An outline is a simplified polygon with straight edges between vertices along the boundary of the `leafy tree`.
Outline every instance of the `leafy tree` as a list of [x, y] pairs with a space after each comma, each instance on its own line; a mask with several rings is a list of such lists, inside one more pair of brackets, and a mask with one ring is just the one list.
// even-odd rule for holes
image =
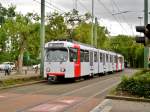
[[[15, 52], [15, 54], [18, 58], [18, 72], [20, 73], [22, 72], [22, 68], [23, 56], [25, 50], [27, 50], [28, 46], [29, 45], [34, 43], [32, 43], [33, 41], [31, 40], [35, 40], [35, 36], [31, 36], [32, 35], [35, 33], [36, 26], [35, 28], [33, 27], [34, 25], [30, 18], [28, 16], [24, 16], [20, 14], [17, 14], [15, 18], [11, 19], [7, 19], [7, 20], [4, 25], [5, 31], [6, 29], [7, 35], [8, 37], [12, 37], [11, 38], [12, 49], [11, 50]], [[33, 39], [32, 37], [33, 37], [34, 37]]]
[[67, 25], [65, 24], [64, 17], [60, 14], [54, 12], [54, 13], [49, 16], [47, 16], [47, 23], [45, 27], [46, 31], [45, 36], [46, 42], [47, 42], [54, 39], [59, 39], [66, 38], [67, 34]]
[[109, 46], [108, 46], [111, 50], [115, 51], [124, 55], [126, 62], [127, 60], [129, 64], [130, 62], [131, 67], [143, 67], [143, 45], [139, 44], [136, 43], [134, 39], [134, 37], [127, 36], [123, 35], [120, 35], [110, 38]]
[[[73, 38], [74, 40], [89, 44], [91, 44], [91, 30], [92, 24], [90, 23], [82, 22], [74, 29], [73, 34]], [[98, 48], [105, 48], [105, 42], [107, 41], [108, 37], [106, 35], [106, 28], [104, 27], [102, 27], [98, 25], [97, 28], [97, 42]], [[93, 42], [95, 39], [94, 37]]]

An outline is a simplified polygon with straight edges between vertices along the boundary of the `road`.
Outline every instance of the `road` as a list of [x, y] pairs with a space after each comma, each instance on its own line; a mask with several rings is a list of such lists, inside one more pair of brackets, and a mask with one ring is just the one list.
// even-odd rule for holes
[[53, 84], [43, 83], [26, 86], [25, 86], [14, 88], [3, 90], [0, 91], [0, 111], [5, 112], [88, 112], [102, 101], [108, 93], [110, 89], [118, 83], [119, 83], [120, 79], [123, 74], [127, 74], [132, 75], [137, 70], [127, 69], [125, 71], [109, 75], [102, 76], [100, 77], [96, 77], [90, 80], [84, 80], [86, 81], [81, 80], [74, 83], [65, 83]]

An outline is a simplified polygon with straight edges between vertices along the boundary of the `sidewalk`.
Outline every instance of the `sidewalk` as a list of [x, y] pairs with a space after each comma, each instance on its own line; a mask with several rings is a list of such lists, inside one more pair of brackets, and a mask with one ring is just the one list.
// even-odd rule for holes
[[26, 74], [24, 70], [22, 74], [17, 74], [16, 71], [13, 71], [9, 74], [11, 75], [6, 75], [5, 77], [5, 72], [3, 71], [0, 72], [0, 80], [4, 80], [13, 78], [14, 79], [27, 77], [38, 76], [40, 75], [39, 70], [38, 73], [34, 73], [36, 72], [33, 70], [29, 70], [29, 72], [28, 70]]
[[150, 103], [146, 102], [140, 102], [132, 101], [118, 100], [106, 99], [104, 100], [97, 106], [91, 111], [89, 112], [150, 112]]
[[110, 112], [150, 112], [150, 103], [142, 102], [129, 101], [119, 100], [111, 100], [112, 102], [112, 108]]

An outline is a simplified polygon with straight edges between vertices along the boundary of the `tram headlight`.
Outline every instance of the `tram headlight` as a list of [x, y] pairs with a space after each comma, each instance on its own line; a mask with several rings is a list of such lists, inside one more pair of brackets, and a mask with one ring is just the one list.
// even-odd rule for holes
[[48, 66], [46, 69], [46, 72], [50, 72], [50, 68]]
[[67, 70], [65, 68], [61, 68], [60, 70], [61, 72], [65, 72]]

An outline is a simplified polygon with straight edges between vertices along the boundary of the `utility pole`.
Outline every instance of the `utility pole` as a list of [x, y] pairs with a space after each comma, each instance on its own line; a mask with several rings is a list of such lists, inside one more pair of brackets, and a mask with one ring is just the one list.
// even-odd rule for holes
[[[149, 62], [148, 64], [149, 61], [148, 58], [149, 60], [149, 52], [150, 54], [149, 50], [150, 51], [148, 46], [145, 46], [144, 49], [144, 68], [148, 69], [146, 68], [150, 67], [148, 66]], [[146, 26], [148, 23], [148, 0], [144, 0], [144, 25]]]
[[77, 11], [77, 0], [75, 0], [75, 8]]
[[41, 64], [40, 67], [41, 65], [40, 70], [40, 75], [43, 76], [44, 74], [44, 51], [45, 37], [45, 0], [41, 0], [41, 20], [40, 33], [40, 41], [41, 55]]
[[94, 25], [93, 23], [94, 19], [94, 0], [92, 0], [92, 22], [91, 35], [91, 45], [93, 46], [94, 45], [93, 42], [93, 37]]
[[95, 28], [94, 32], [95, 42], [95, 46], [97, 49], [97, 28], [98, 24], [97, 17], [95, 19]]
[[147, 25], [148, 23], [148, 0], [144, 0], [144, 25]]

